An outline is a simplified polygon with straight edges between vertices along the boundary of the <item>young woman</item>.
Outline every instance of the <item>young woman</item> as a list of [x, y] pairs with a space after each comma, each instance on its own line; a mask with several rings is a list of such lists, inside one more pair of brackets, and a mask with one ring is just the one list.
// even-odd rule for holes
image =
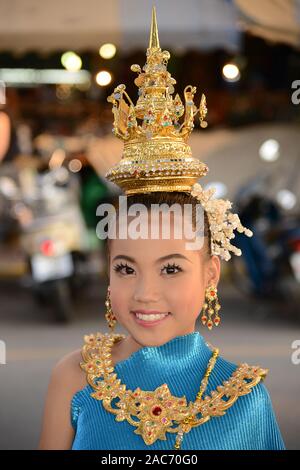
[[[145, 391], [154, 391], [163, 384], [167, 384], [169, 391], [161, 402], [158, 397], [151, 397], [143, 426], [138, 427], [148, 444], [128, 421], [116, 421], [114, 414], [106, 410], [97, 394], [102, 388], [93, 387], [93, 379], [100, 376], [95, 369], [95, 361], [103, 361], [104, 336], [91, 335], [85, 338], [86, 344], [83, 350], [78, 350], [62, 359], [53, 370], [46, 405], [43, 431], [40, 444], [40, 449], [174, 449], [178, 433], [165, 433], [166, 425], [161, 428], [157, 418], [163, 417], [168, 420], [176, 415], [176, 407], [166, 408], [172, 397], [186, 397], [187, 403], [194, 402], [210, 361], [213, 357], [213, 352], [197, 329], [197, 320], [205, 302], [215, 293], [220, 275], [220, 258], [211, 254], [210, 234], [206, 217], [203, 247], [199, 250], [190, 250], [186, 248], [187, 239], [163, 239], [161, 229], [159, 239], [115, 239], [109, 241], [109, 291], [107, 310], [107, 319], [111, 328], [116, 320], [128, 333], [125, 338], [115, 335], [118, 340], [111, 348], [112, 367], [126, 389], [134, 391], [139, 388]], [[283, 449], [284, 445], [280, 434], [267, 389], [260, 380], [267, 372], [258, 367], [253, 369], [246, 381], [253, 386], [238, 383], [243, 394], [238, 395], [227, 383], [229, 396], [216, 397], [211, 403], [212, 414], [204, 414], [204, 422], [186, 433], [181, 445], [181, 449]], [[211, 371], [203, 398], [219, 391], [218, 387], [231, 380], [238, 366], [218, 355]], [[158, 193], [128, 197], [128, 209], [138, 202], [149, 209], [151, 203], [172, 203], [197, 205], [196, 199], [183, 193]], [[152, 418], [156, 424], [151, 431], [151, 425], [145, 425]], [[171, 219], [171, 233], [174, 233], [174, 219]], [[96, 360], [90, 355], [96, 351]]]
[[[195, 112], [199, 111], [201, 125], [205, 125], [205, 99], [201, 100], [199, 110], [195, 110], [192, 99], [196, 89], [187, 86], [184, 124], [180, 127], [177, 120], [184, 112], [183, 106], [177, 96], [172, 100], [172, 80], [166, 69], [168, 53], [160, 50], [154, 11], [146, 64], [142, 71], [136, 64], [132, 69], [140, 73], [136, 83], [140, 88], [138, 104], [134, 106], [126, 94], [124, 85], [118, 86], [110, 100], [114, 103], [115, 134], [126, 142], [123, 160], [106, 175], [126, 192], [126, 218], [120, 200], [115, 206], [116, 212], [108, 239], [109, 281], [106, 318], [111, 329], [118, 323], [126, 330], [126, 335], [99, 332], [85, 336], [84, 346], [63, 358], [53, 370], [46, 402], [40, 449], [191, 449], [234, 450], [285, 449], [276, 420], [268, 391], [262, 382], [268, 371], [258, 366], [231, 363], [221, 356], [218, 350], [208, 345], [197, 329], [197, 320], [200, 315], [202, 324], [210, 329], [220, 323], [220, 308], [217, 291], [220, 274], [220, 258], [228, 260], [231, 252], [240, 254], [238, 249], [229, 242], [235, 229], [251, 237], [251, 232], [242, 226], [237, 215], [229, 212], [230, 202], [212, 198], [212, 190], [204, 191], [196, 181], [207, 172], [205, 165], [191, 158], [186, 140], [192, 129]], [[167, 221], [157, 209], [163, 203], [169, 208], [176, 206]], [[140, 237], [133, 216], [136, 203], [143, 214], [140, 220]], [[125, 104], [124, 95], [130, 102]]]

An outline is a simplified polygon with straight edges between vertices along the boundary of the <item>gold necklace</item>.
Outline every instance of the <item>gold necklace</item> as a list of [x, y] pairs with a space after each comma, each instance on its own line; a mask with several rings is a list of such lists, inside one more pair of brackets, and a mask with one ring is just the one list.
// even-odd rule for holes
[[[142, 437], [146, 445], [152, 445], [157, 439], [166, 440], [166, 432], [177, 433], [174, 449], [180, 449], [184, 434], [189, 432], [193, 428], [205, 423], [212, 417], [224, 415], [226, 410], [233, 405], [239, 396], [250, 393], [252, 387], [267, 376], [268, 369], [263, 369], [258, 366], [250, 366], [245, 363], [240, 365], [228, 381], [223, 382], [223, 386], [218, 386], [216, 391], [212, 391], [210, 395], [202, 398], [207, 386], [209, 377], [214, 367], [219, 353], [219, 349], [214, 349], [195, 401], [187, 404], [186, 397], [176, 397], [172, 396], [167, 384], [163, 384], [153, 391], [143, 391], [138, 387], [134, 391], [128, 390], [115, 373], [111, 358], [111, 350], [113, 345], [126, 337], [124, 335], [109, 333], [99, 333], [84, 336], [85, 343], [82, 349], [83, 362], [79, 363], [81, 367], [87, 374], [87, 381], [95, 391], [90, 395], [96, 399], [102, 401], [105, 409], [116, 415], [115, 420], [119, 422], [126, 420], [137, 428], [134, 432]], [[114, 404], [118, 408], [113, 408], [111, 402], [117, 398], [120, 400]], [[228, 399], [226, 401], [222, 399], [225, 395]], [[177, 426], [173, 427], [173, 420]]]

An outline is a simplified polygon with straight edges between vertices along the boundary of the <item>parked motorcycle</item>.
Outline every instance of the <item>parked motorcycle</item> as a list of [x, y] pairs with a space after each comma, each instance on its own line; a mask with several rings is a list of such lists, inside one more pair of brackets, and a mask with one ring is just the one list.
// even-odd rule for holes
[[36, 299], [43, 304], [52, 306], [56, 321], [68, 321], [72, 318], [73, 306], [73, 298], [77, 291], [86, 281], [86, 265], [88, 257], [88, 244], [86, 227], [79, 206], [77, 181], [64, 166], [52, 170], [48, 169], [41, 173], [33, 171], [24, 171], [19, 174], [17, 181], [12, 178], [8, 181], [7, 176], [0, 178], [0, 192], [10, 206], [9, 211], [19, 223], [20, 229], [20, 242], [26, 257], [28, 265], [28, 274], [26, 278], [26, 286], [32, 289]]

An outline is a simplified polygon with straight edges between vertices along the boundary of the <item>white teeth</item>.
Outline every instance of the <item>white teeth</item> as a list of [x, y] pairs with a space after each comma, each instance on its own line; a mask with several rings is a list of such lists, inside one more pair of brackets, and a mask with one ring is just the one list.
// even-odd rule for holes
[[156, 321], [162, 319], [168, 315], [169, 314], [147, 314], [147, 315], [139, 313], [135, 313], [136, 317], [142, 320], [147, 321]]

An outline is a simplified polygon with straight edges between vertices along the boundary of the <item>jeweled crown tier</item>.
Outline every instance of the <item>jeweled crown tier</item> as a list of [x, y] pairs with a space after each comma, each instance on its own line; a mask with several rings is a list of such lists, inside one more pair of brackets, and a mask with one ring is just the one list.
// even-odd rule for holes
[[153, 8], [149, 46], [146, 55], [146, 63], [143, 68], [136, 64], [131, 66], [131, 70], [138, 73], [135, 83], [139, 89], [138, 93], [139, 97], [135, 105], [128, 95], [124, 84], [119, 85], [108, 99], [113, 105], [114, 123], [113, 132], [116, 136], [124, 141], [124, 152], [121, 160], [106, 173], [106, 178], [116, 184], [127, 194], [141, 193], [157, 191], [190, 191], [194, 183], [208, 172], [208, 167], [197, 159], [192, 157], [191, 147], [186, 143], [194, 127], [194, 118], [199, 112], [200, 126], [207, 127], [205, 119], [207, 112], [205, 94], [201, 98], [199, 108], [194, 105], [194, 97], [197, 87], [187, 86], [184, 91], [185, 105], [177, 93], [173, 98], [175, 80], [166, 69], [170, 55], [168, 51], [162, 51], [159, 42], [155, 8]]

